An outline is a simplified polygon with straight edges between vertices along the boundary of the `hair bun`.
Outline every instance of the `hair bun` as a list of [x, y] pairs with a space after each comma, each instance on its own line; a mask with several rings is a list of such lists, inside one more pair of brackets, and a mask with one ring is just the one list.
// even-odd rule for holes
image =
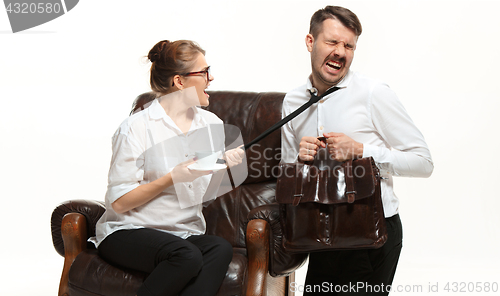
[[156, 62], [159, 58], [159, 56], [160, 56], [158, 52], [154, 52], [156, 53], [150, 53], [148, 57], [149, 59], [152, 63]]
[[164, 49], [169, 45], [170, 41], [168, 40], [164, 40], [159, 42], [149, 51], [148, 57], [151, 62], [155, 62], [159, 60]]

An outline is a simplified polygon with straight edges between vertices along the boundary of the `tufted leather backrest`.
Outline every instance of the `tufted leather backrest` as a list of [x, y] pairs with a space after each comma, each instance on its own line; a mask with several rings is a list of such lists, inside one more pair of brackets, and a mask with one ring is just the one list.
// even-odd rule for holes
[[[238, 127], [241, 131], [243, 137], [244, 143], [248, 143], [281, 119], [281, 110], [284, 93], [275, 93], [267, 92], [263, 93], [243, 92], [215, 91], [217, 92], [210, 92], [210, 103], [207, 109], [220, 117], [225, 124], [230, 124]], [[244, 183], [247, 184], [275, 180], [271, 170], [276, 167], [280, 161], [279, 154], [281, 142], [280, 133], [280, 128], [268, 136], [249, 148], [247, 152], [248, 176]]]
[[[235, 247], [244, 247], [248, 212], [259, 206], [275, 202], [275, 187], [276, 179], [273, 173], [280, 160], [281, 133], [279, 129], [251, 147], [246, 152], [248, 171], [248, 176], [244, 183], [229, 193], [218, 198], [203, 211], [207, 222], [207, 234], [215, 234], [223, 237]], [[248, 143], [281, 119], [281, 109], [284, 93], [268, 92], [264, 93], [244, 92], [214, 91], [210, 93], [210, 103], [207, 109], [220, 117], [225, 124], [230, 124], [238, 127], [241, 131], [244, 142]]]

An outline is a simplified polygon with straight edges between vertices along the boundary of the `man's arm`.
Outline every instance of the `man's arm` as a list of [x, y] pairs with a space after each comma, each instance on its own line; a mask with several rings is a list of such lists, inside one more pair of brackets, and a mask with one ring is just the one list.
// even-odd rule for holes
[[434, 167], [429, 149], [422, 134], [411, 119], [395, 93], [387, 85], [377, 85], [372, 93], [371, 102], [371, 119], [377, 131], [385, 142], [387, 143], [388, 147], [381, 147], [364, 143], [363, 148], [363, 157], [372, 156], [381, 169], [382, 173], [387, 173], [396, 176], [423, 177], [429, 177], [432, 173]]
[[431, 156], [428, 148], [423, 136], [409, 116], [401, 103], [393, 91], [385, 85], [378, 85], [372, 92], [372, 96], [370, 99], [371, 120], [377, 132], [386, 144], [386, 146], [382, 147], [368, 143], [361, 143], [354, 140], [345, 134], [332, 132], [323, 134], [327, 138], [328, 150], [331, 156], [338, 161], [343, 161], [363, 157], [372, 156], [384, 173], [397, 176], [426, 177], [430, 176], [433, 170], [433, 165]]

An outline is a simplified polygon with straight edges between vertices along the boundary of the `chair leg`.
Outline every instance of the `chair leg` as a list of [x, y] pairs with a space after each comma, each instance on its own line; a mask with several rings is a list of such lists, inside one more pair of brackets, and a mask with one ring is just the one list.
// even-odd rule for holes
[[68, 213], [63, 218], [61, 226], [61, 232], [64, 244], [65, 256], [64, 264], [60, 282], [58, 296], [69, 296], [68, 284], [69, 272], [71, 266], [76, 257], [83, 251], [86, 249], [87, 234], [86, 219], [82, 214], [76, 213]]
[[247, 226], [247, 230], [246, 237], [249, 263], [248, 270], [248, 275], [247, 296], [265, 296], [267, 292], [266, 281], [268, 272], [269, 256], [269, 240], [270, 234], [269, 225], [266, 220], [258, 219], [250, 220]]

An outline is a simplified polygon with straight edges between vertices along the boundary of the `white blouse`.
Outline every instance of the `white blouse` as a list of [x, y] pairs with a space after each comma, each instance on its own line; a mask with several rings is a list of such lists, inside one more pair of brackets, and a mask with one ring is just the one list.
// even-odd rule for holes
[[195, 155], [195, 151], [206, 150], [223, 152], [224, 148], [223, 122], [216, 115], [200, 108], [193, 107], [195, 114], [190, 130], [186, 135], [179, 129], [156, 99], [148, 108], [132, 115], [125, 120], [116, 131], [112, 139], [112, 156], [108, 179], [108, 187], [105, 198], [106, 211], [96, 225], [96, 237], [88, 239], [98, 246], [106, 236], [120, 229], [152, 228], [164, 231], [185, 238], [195, 234], [204, 234], [206, 226], [202, 211], [204, 201], [215, 198], [217, 192], [212, 190], [207, 191], [212, 175], [201, 176], [192, 182], [175, 183], [146, 204], [121, 214], [115, 212], [111, 204], [119, 198], [139, 186], [153, 181], [163, 176], [172, 170], [177, 164], [192, 159]]

